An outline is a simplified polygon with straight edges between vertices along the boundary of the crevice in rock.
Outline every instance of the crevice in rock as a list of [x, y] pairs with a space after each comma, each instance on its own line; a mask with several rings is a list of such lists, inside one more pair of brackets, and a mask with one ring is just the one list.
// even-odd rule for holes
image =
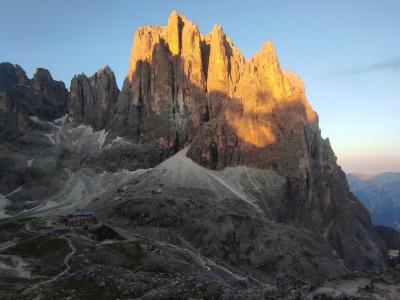
[[[208, 44], [205, 40], [201, 40], [200, 44], [202, 63], [202, 67], [204, 75], [205, 81], [206, 82], [207, 82], [208, 74], [208, 69], [210, 53], [210, 44]], [[207, 85], [205, 85], [205, 90], [207, 93]]]

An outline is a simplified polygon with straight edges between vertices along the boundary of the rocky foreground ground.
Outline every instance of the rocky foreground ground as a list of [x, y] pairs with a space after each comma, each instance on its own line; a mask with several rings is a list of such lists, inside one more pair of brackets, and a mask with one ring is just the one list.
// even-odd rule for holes
[[67, 234], [53, 233], [53, 227], [62, 222], [64, 218], [55, 216], [43, 218], [27, 218], [0, 222], [0, 299], [231, 299], [397, 299], [400, 292], [400, 269], [394, 269], [363, 273], [351, 273], [313, 285], [308, 284], [291, 276], [278, 275], [267, 283], [263, 283], [250, 276], [204, 257], [198, 253], [170, 244], [154, 240], [112, 225], [99, 224], [93, 229], [86, 231], [77, 230]]

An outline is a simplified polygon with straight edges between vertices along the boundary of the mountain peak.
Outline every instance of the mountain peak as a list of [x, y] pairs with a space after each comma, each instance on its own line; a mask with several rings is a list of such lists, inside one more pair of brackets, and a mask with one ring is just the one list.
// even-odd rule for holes
[[50, 72], [47, 69], [43, 68], [37, 68], [37, 69], [34, 75], [33, 76], [33, 80], [41, 81], [42, 82], [46, 81], [47, 82], [52, 81], [53, 79]]
[[181, 46], [181, 37], [182, 21], [182, 17], [174, 10], [173, 10], [170, 15], [168, 19], [167, 27], [166, 29], [167, 33], [166, 33], [168, 45], [172, 55], [179, 55]]
[[223, 35], [224, 35], [223, 29], [221, 25], [219, 24], [214, 24], [212, 28], [211, 33], [214, 33], [222, 36]]
[[68, 106], [69, 113], [77, 123], [83, 123], [91, 126], [97, 130], [103, 129], [110, 121], [110, 112], [116, 101], [119, 95], [119, 91], [114, 74], [110, 67], [107, 65], [102, 67], [94, 74], [90, 78], [83, 74], [74, 77], [71, 82], [70, 93], [70, 100]]
[[[159, 115], [174, 107], [178, 112], [187, 113], [182, 119], [176, 121], [179, 125], [172, 125], [166, 137], [163, 131], [152, 131], [151, 135], [158, 140], [169, 145], [184, 144], [192, 139], [191, 131], [205, 120], [216, 118], [223, 109], [227, 121], [239, 132], [239, 136], [248, 141], [257, 141], [256, 145], [266, 145], [271, 141], [276, 141], [277, 133], [273, 133], [271, 126], [255, 125], [252, 119], [244, 125], [240, 111], [248, 114], [249, 118], [256, 118], [255, 112], [263, 118], [266, 113], [272, 114], [274, 107], [274, 101], [299, 102], [305, 112], [305, 122], [315, 123], [316, 117], [304, 94], [304, 86], [298, 76], [281, 70], [274, 46], [271, 41], [266, 41], [250, 60], [246, 61], [241, 52], [224, 33], [221, 25], [215, 24], [207, 36], [200, 33], [197, 26], [174, 9], [169, 16], [166, 26], [147, 26], [138, 28], [134, 36], [125, 88], [130, 90], [133, 104], [141, 107], [140, 118], [146, 118], [153, 114]], [[232, 107], [231, 97], [235, 103], [243, 107], [233, 114], [224, 108], [229, 102]], [[138, 121], [136, 131], [146, 136], [142, 121]], [[252, 130], [256, 132], [250, 136], [258, 136], [249, 139], [249, 134]]]
[[173, 9], [170, 14], [168, 18], [168, 24], [170, 20], [177, 19], [181, 19], [183, 21], [188, 21], [188, 18], [184, 15], [178, 12], [177, 10]]
[[27, 84], [29, 83], [29, 79], [27, 76], [25, 71], [17, 64], [13, 64], [6, 62], [4, 63], [0, 63], [0, 86], [3, 85], [5, 86], [10, 85], [16, 82], [18, 82], [21, 84]]
[[114, 76], [114, 74], [110, 67], [107, 65], [106, 65], [102, 67], [95, 73], [100, 76], [101, 74], [105, 74]]
[[180, 14], [174, 9], [173, 9], [170, 14], [168, 18], [168, 20], [172, 18], [176, 18], [180, 16]]
[[274, 42], [267, 40], [269, 41], [264, 42], [261, 48], [261, 52], [264, 53], [271, 54], [275, 56], [275, 47], [273, 43]]

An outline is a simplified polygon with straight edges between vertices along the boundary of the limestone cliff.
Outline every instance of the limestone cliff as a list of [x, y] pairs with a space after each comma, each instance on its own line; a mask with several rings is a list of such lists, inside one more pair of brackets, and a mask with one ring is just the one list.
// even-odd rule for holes
[[[219, 25], [214, 26], [209, 34], [203, 36], [191, 21], [174, 11], [170, 16], [166, 26], [147, 26], [138, 28], [134, 37], [127, 77], [113, 113], [111, 129], [120, 133], [135, 136], [139, 140], [154, 140], [169, 149], [176, 151], [190, 144], [188, 155], [193, 161], [208, 168], [221, 170], [229, 166], [244, 165], [264, 169], [272, 169], [286, 179], [286, 195], [282, 205], [279, 221], [297, 224], [313, 230], [324, 236], [350, 269], [362, 269], [372, 265], [379, 266], [386, 265], [382, 253], [384, 246], [372, 226], [368, 213], [349, 190], [344, 173], [336, 163], [336, 159], [328, 140], [321, 137], [317, 115], [306, 99], [304, 85], [295, 73], [281, 70], [273, 44], [267, 41], [252, 58], [246, 60]], [[358, 247], [356, 252], [353, 245]]]
[[108, 66], [106, 66], [97, 71], [94, 75], [89, 78], [83, 74], [74, 77], [71, 82], [69, 108], [69, 113], [76, 122], [90, 125], [95, 129], [99, 130], [104, 128], [108, 125], [111, 110], [117, 100], [119, 93], [119, 91], [114, 74]]
[[63, 116], [67, 111], [68, 93], [63, 82], [53, 80], [49, 70], [38, 68], [32, 79], [28, 78], [25, 72], [20, 66], [7, 63], [0, 63], [0, 138], [12, 139], [20, 132], [25, 131], [30, 129], [32, 125], [29, 116], [35, 116], [46, 120], [50, 120]]
[[134, 36], [128, 72], [121, 95], [118, 101], [112, 123], [113, 130], [120, 131], [126, 134], [135, 134], [138, 139], [155, 139], [161, 144], [171, 148], [178, 149], [192, 140], [194, 132], [205, 122], [217, 115], [225, 95], [221, 95], [221, 91], [227, 95], [233, 93], [235, 85], [239, 77], [244, 58], [225, 35], [220, 26], [215, 26], [210, 34], [205, 36], [200, 33], [198, 27], [185, 17], [173, 11], [169, 18], [167, 26], [147, 26], [138, 28]]

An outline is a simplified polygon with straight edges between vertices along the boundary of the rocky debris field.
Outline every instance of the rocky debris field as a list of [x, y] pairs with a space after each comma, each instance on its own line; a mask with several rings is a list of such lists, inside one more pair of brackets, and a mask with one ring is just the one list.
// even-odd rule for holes
[[306, 299], [361, 299], [365, 300], [380, 299], [385, 299], [392, 300], [399, 299], [400, 291], [400, 268], [393, 269], [378, 271], [349, 273], [339, 278], [331, 279], [326, 282], [320, 287], [318, 287], [308, 295], [307, 294]]
[[32, 218], [4, 221], [0, 222], [0, 299], [155, 299], [384, 299], [398, 299], [400, 279], [400, 269], [362, 273], [351, 273], [313, 286], [288, 275], [277, 275], [268, 285], [223, 264], [204, 257], [194, 251], [164, 242], [154, 240], [121, 228], [103, 224], [92, 230], [78, 230], [62, 235], [53, 232], [53, 227], [63, 221], [62, 217], [53, 216], [42, 218]]
[[[147, 299], [185, 299], [192, 297], [211, 299], [221, 299], [225, 297], [240, 299], [246, 298], [252, 295], [261, 297], [274, 288], [249, 277], [243, 277], [232, 272], [223, 266], [218, 265], [194, 252], [175, 246], [150, 239], [133, 233], [127, 238], [104, 224], [100, 229], [89, 231], [77, 231], [64, 235], [53, 233], [52, 228], [63, 220], [59, 217], [48, 217], [44, 218], [32, 218], [0, 223], [0, 299]], [[22, 266], [15, 265], [11, 260], [7, 260], [8, 255], [24, 262]], [[19, 272], [7, 272], [12, 267]]]
[[95, 199], [101, 198], [105, 193], [114, 191], [139, 174], [145, 169], [152, 167], [160, 162], [163, 158], [163, 150], [154, 143], [135, 143], [128, 139], [119, 137], [111, 137], [106, 131], [95, 131], [89, 126], [74, 124], [66, 114], [64, 117], [51, 121], [43, 121], [36, 117], [30, 117], [32, 124], [32, 130], [25, 133], [13, 141], [6, 141], [0, 142], [0, 218], [13, 216], [21, 214], [45, 214], [50, 210], [56, 209], [60, 214], [65, 213], [77, 207], [81, 208]]

